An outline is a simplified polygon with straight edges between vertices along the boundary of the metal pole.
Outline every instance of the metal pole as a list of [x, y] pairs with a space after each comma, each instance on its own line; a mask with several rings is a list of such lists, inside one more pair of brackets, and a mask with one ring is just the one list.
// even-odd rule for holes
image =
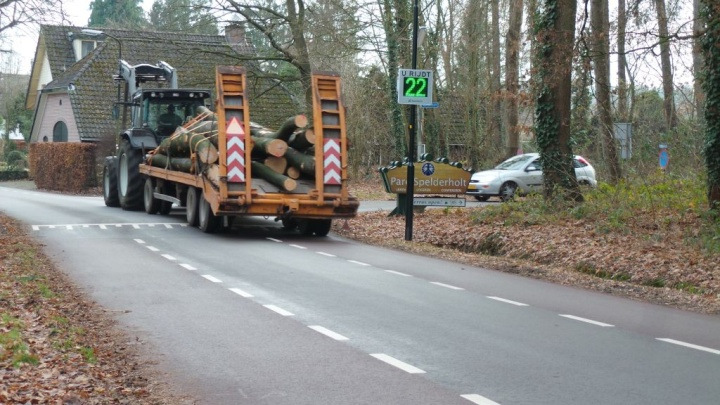
[[[414, 178], [415, 146], [417, 111], [417, 105], [412, 104], [410, 108], [409, 126], [408, 153], [407, 184], [406, 193], [406, 217], [405, 240], [412, 241], [413, 226], [414, 190]], [[417, 69], [418, 26], [418, 0], [413, 0], [413, 13], [412, 64], [411, 69]]]

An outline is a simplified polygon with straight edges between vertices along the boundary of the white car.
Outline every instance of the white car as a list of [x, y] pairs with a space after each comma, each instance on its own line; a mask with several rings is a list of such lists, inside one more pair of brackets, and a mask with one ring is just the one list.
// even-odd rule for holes
[[[543, 185], [543, 176], [539, 153], [527, 153], [509, 158], [491, 170], [482, 171], [473, 174], [468, 187], [467, 194], [472, 195], [479, 201], [484, 201], [493, 196], [498, 196], [503, 201], [511, 200], [516, 193], [521, 195], [536, 192], [541, 192]], [[585, 158], [576, 155], [573, 159], [573, 163], [578, 182], [582, 185], [588, 185], [594, 188], [597, 184], [595, 170]]]

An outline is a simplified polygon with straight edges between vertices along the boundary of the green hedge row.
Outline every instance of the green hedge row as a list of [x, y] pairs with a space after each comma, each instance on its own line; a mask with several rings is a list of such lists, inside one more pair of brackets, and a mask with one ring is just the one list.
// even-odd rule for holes
[[37, 187], [43, 189], [70, 192], [81, 192], [93, 187], [97, 186], [96, 169], [96, 145], [84, 143], [31, 143], [30, 148], [30, 175], [34, 180]]
[[20, 180], [27, 179], [29, 175], [27, 171], [23, 170], [0, 170], [0, 181], [5, 181]]

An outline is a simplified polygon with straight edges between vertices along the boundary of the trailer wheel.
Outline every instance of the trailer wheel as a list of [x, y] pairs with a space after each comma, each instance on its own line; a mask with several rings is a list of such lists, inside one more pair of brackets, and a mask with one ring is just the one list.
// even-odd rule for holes
[[285, 230], [292, 231], [298, 228], [298, 220], [294, 218], [282, 218], [281, 220], [283, 229]]
[[142, 152], [133, 148], [128, 140], [123, 140], [120, 145], [118, 157], [118, 167], [117, 186], [120, 206], [125, 210], [137, 210], [141, 208], [143, 203], [143, 183], [139, 171], [139, 164], [142, 163]]
[[211, 207], [209, 203], [205, 198], [202, 192], [199, 199], [198, 210], [198, 225], [201, 230], [206, 233], [213, 233], [219, 230], [222, 224], [222, 218], [213, 214]]
[[148, 177], [145, 182], [144, 187], [143, 199], [145, 212], [149, 214], [153, 215], [157, 214], [160, 209], [160, 203], [162, 202], [154, 197], [154, 182], [152, 178]]
[[[173, 202], [168, 201], [160, 200], [159, 213], [162, 215], [169, 215], [172, 209]], [[168, 182], [164, 182], [162, 189], [162, 193], [166, 195], [175, 195], [175, 187], [172, 183]]]
[[119, 207], [119, 203], [117, 183], [116, 159], [113, 157], [106, 157], [103, 166], [103, 194], [105, 205], [109, 207]]
[[297, 222], [297, 228], [301, 235], [307, 236], [311, 236], [313, 233], [313, 220], [309, 219], [298, 219]]
[[186, 202], [186, 218], [189, 226], [193, 227], [198, 225], [198, 209], [200, 194], [200, 190], [194, 187], [189, 187], [187, 191]]
[[332, 221], [331, 219], [318, 219], [313, 221], [313, 231], [316, 236], [322, 237], [327, 236], [331, 229]]

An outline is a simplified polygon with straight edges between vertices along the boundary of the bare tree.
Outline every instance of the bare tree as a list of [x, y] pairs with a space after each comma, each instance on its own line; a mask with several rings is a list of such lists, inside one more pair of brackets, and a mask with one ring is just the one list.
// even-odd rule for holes
[[626, 5], [625, 0], [618, 0], [618, 21], [617, 52], [618, 56], [617, 61], [618, 98], [618, 104], [617, 113], [618, 119], [622, 122], [627, 122], [628, 118], [627, 81], [626, 77], [627, 61], [625, 53], [625, 49], [627, 20]]
[[656, 9], [659, 29], [661, 60], [665, 118], [669, 130], [674, 129], [677, 125], [677, 116], [674, 101], [674, 94], [673, 71], [671, 63], [670, 46], [670, 40], [668, 32], [668, 20], [665, 5], [665, 0], [654, 0]]
[[592, 51], [594, 67], [597, 106], [603, 143], [604, 154], [610, 170], [610, 176], [609, 181], [615, 185], [620, 179], [621, 175], [616, 145], [613, 134], [613, 123], [611, 114], [609, 60], [609, 12], [607, 0], [592, 0], [591, 7]]
[[701, 45], [701, 36], [702, 36], [704, 20], [700, 14], [701, 4], [701, 0], [693, 0], [693, 37], [693, 62], [694, 84], [694, 102], [698, 119], [702, 121], [704, 116], [704, 111], [705, 95], [702, 86], [702, 81], [701, 76], [703, 69], [703, 61]]
[[505, 88], [507, 92], [505, 111], [505, 128], [507, 135], [507, 143], [505, 157], [509, 157], [517, 153], [519, 146], [518, 111], [519, 65], [520, 42], [523, 12], [523, 0], [511, 0], [509, 8], [509, 24], [506, 39], [505, 58], [506, 62], [505, 73]]
[[63, 8], [63, 4], [61, 0], [0, 0], [0, 36], [10, 29], [37, 22], [45, 22], [53, 20], [64, 19], [65, 15]]

